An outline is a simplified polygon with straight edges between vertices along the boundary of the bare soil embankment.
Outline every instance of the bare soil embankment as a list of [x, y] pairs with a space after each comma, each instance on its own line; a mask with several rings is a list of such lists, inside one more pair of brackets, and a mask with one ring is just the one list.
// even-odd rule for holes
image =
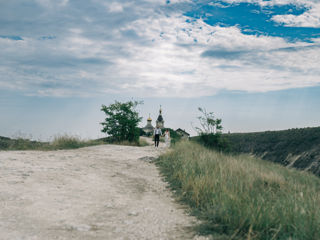
[[0, 240], [23, 239], [134, 239], [201, 239], [191, 230], [196, 221], [193, 217], [186, 215], [184, 208], [174, 201], [170, 192], [167, 188], [167, 184], [163, 182], [157, 168], [149, 160], [156, 158], [163, 149], [156, 150], [153, 146], [143, 147], [138, 147], [103, 145], [74, 150], [52, 151], [0, 151]]

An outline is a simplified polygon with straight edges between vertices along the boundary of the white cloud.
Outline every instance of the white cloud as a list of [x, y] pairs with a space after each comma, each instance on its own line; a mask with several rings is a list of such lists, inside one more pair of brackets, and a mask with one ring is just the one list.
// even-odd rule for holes
[[47, 8], [58, 7], [65, 7], [69, 2], [69, 0], [35, 0], [37, 3], [43, 7]]
[[[62, 14], [50, 9], [48, 14], [41, 16], [29, 26], [17, 21], [16, 29], [24, 30], [8, 34], [2, 32], [1, 35], [23, 36], [23, 41], [0, 38], [0, 75], [0, 89], [12, 89], [12, 85], [27, 95], [75, 96], [89, 96], [110, 93], [124, 94], [132, 96], [197, 97], [213, 94], [221, 89], [252, 91], [265, 91], [316, 85], [320, 83], [318, 66], [320, 57], [318, 43], [289, 43], [278, 37], [245, 35], [236, 27], [228, 27], [210, 26], [200, 19], [194, 20], [172, 11], [169, 14], [163, 10], [165, 6], [164, 1], [154, 1], [118, 2], [120, 6], [115, 5], [110, 15], [106, 10], [104, 1], [94, 0], [95, 8], [90, 8], [86, 5], [76, 5], [71, 0]], [[43, 36], [55, 36], [51, 38], [40, 38]], [[131, 4], [129, 9], [125, 4]]]
[[266, 6], [285, 5], [289, 5], [289, 4], [298, 6], [307, 5], [313, 4], [319, 2], [316, 0], [271, 0], [267, 1], [263, 0], [223, 0], [224, 2], [232, 4], [235, 3], [245, 3], [258, 4], [261, 6]]
[[[313, 61], [319, 64], [316, 59], [320, 54], [315, 54], [317, 50], [303, 50], [292, 52], [284, 50], [289, 47], [302, 47], [302, 43], [290, 44], [281, 38], [249, 35], [242, 34], [238, 28], [234, 27], [227, 28], [210, 26], [204, 23], [201, 19], [190, 24], [186, 22], [186, 18], [178, 15], [168, 18], [159, 16], [145, 20], [138, 20], [129, 26], [154, 43], [148, 47], [136, 46], [129, 47], [133, 59], [122, 59], [116, 65], [126, 70], [127, 74], [137, 79], [133, 92], [139, 90], [142, 95], [151, 95], [155, 92], [160, 95], [167, 96], [193, 97], [213, 94], [219, 89], [254, 91], [262, 91], [277, 90], [296, 87], [310, 86], [319, 83], [320, 79], [312, 74], [317, 68]], [[230, 59], [220, 58], [203, 58], [200, 54], [209, 49], [230, 52], [236, 52], [241, 51], [247, 53], [241, 58]], [[128, 90], [133, 87], [124, 83], [123, 88]], [[152, 90], [151, 94], [147, 90]], [[304, 55], [300, 56], [303, 51]]]
[[245, 2], [260, 5], [261, 7], [272, 6], [290, 5], [294, 5], [300, 8], [302, 7], [308, 9], [307, 11], [302, 14], [298, 15], [288, 14], [278, 15], [272, 16], [272, 20], [278, 23], [288, 27], [309, 27], [320, 28], [320, 4], [318, 0], [272, 0], [268, 1], [260, 0], [225, 0], [223, 1], [231, 4], [234, 3], [241, 3]]
[[310, 27], [319, 28], [320, 26], [320, 3], [316, 4], [313, 4], [311, 8], [307, 11], [300, 15], [294, 15], [290, 14], [286, 15], [276, 15], [272, 17], [272, 20], [281, 24], [283, 24], [288, 27]]
[[104, 4], [107, 6], [109, 12], [115, 13], [119, 12], [123, 12], [123, 5], [118, 2], [111, 2], [113, 3], [108, 3]]

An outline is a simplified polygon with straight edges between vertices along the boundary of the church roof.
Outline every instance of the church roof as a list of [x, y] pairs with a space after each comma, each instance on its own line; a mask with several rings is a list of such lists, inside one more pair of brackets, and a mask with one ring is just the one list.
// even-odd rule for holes
[[184, 130], [180, 128], [179, 127], [176, 131], [176, 132], [184, 134], [189, 136], [191, 135]]
[[157, 122], [163, 122], [164, 121], [162, 116], [162, 112], [161, 105], [160, 106], [159, 115], [157, 119]]
[[163, 118], [161, 114], [160, 113], [157, 119], [158, 122], [162, 122], [163, 120]]

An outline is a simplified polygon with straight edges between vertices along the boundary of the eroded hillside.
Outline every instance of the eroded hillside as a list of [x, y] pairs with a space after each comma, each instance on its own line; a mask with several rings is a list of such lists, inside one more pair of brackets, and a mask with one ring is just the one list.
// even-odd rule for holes
[[293, 167], [299, 169], [309, 171], [320, 177], [320, 127], [316, 127], [314, 128], [310, 128], [292, 129], [280, 131], [273, 131], [250, 133], [240, 133], [228, 134], [224, 136], [229, 140], [232, 152], [237, 152], [252, 153], [265, 159], [274, 162], [280, 163], [283, 165]]

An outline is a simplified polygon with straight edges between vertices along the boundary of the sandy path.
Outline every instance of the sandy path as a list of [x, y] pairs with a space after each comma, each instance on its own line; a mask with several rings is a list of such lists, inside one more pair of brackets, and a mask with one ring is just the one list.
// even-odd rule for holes
[[141, 147], [135, 147], [108, 145], [84, 148], [76, 150], [43, 152], [35, 151], [26, 151], [0, 152], [0, 239], [34, 240], [55, 239], [166, 239], [191, 239], [196, 238], [190, 228], [194, 222], [194, 218], [187, 216], [181, 206], [174, 202], [170, 192], [161, 178], [155, 165], [145, 160], [158, 156], [161, 149], [155, 150], [153, 146]]

